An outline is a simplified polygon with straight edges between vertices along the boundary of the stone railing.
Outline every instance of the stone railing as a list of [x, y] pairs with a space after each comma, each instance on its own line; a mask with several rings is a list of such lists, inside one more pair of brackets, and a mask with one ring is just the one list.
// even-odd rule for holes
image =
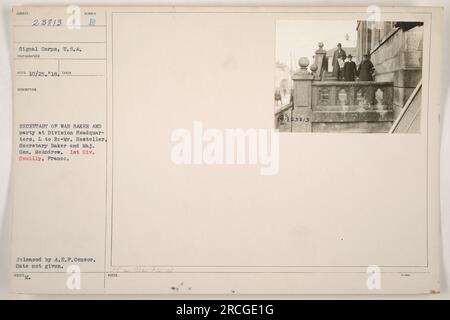
[[392, 109], [393, 101], [393, 82], [353, 81], [349, 82], [345, 81], [314, 81], [312, 84], [312, 109], [324, 109], [320, 107], [341, 106], [357, 106], [367, 110], [385, 110]]
[[344, 81], [322, 81], [317, 73], [322, 69], [313, 63], [308, 71], [309, 62], [308, 58], [301, 58], [299, 62], [300, 70], [293, 75], [293, 103], [282, 108], [275, 114], [275, 125], [282, 132], [388, 132], [394, 121], [393, 102], [393, 82], [357, 81], [348, 82]]

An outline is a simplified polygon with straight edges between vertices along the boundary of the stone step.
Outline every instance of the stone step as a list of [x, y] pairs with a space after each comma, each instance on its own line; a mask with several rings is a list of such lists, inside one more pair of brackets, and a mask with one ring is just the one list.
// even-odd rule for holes
[[311, 121], [314, 122], [332, 123], [333, 122], [394, 122], [394, 110], [358, 110], [360, 111], [352, 110], [328, 110], [326, 111], [312, 111]]
[[327, 71], [322, 74], [322, 81], [327, 80], [331, 81], [336, 80], [337, 80], [337, 77], [334, 77], [332, 72]]
[[316, 106], [313, 106], [312, 109], [314, 111], [341, 111], [348, 112], [350, 111], [355, 112], [376, 111], [393, 111], [393, 110], [392, 106], [386, 105], [372, 105], [368, 106], [356, 105], [339, 105], [325, 106], [320, 105]]

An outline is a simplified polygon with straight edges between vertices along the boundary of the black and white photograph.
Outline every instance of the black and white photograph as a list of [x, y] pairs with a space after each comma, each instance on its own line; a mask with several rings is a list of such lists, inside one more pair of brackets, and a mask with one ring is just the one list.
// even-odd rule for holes
[[424, 22], [404, 21], [374, 21], [278, 20], [276, 27], [276, 48], [274, 100], [275, 110], [275, 127], [284, 132], [379, 133], [420, 133]]

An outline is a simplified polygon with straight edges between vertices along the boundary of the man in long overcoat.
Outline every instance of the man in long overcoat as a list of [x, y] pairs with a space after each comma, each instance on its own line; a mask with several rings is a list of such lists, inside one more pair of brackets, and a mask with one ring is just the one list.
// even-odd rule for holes
[[337, 44], [337, 48], [335, 51], [334, 50], [332, 63], [333, 67], [333, 76], [337, 78], [339, 81], [342, 77], [342, 72], [341, 67], [339, 63], [339, 59], [341, 59], [341, 61], [344, 61], [346, 57], [346, 52], [342, 49], [342, 45], [339, 43]]
[[373, 65], [368, 54], [363, 54], [363, 59], [359, 66], [357, 71], [358, 75], [360, 81], [373, 81], [373, 74], [375, 70]]
[[348, 60], [345, 62], [343, 70], [343, 75], [344, 81], [355, 81], [357, 70], [356, 62], [352, 61], [352, 56], [350, 53], [348, 56]]

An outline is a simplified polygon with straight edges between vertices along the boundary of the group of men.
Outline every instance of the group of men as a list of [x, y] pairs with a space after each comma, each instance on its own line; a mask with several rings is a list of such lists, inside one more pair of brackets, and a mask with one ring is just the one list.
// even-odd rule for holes
[[352, 54], [347, 55], [345, 51], [342, 49], [342, 45], [338, 42], [337, 47], [334, 53], [332, 62], [333, 68], [333, 76], [339, 80], [350, 81], [355, 81], [357, 77], [359, 81], [373, 81], [373, 74], [375, 70], [373, 65], [368, 54], [364, 54], [361, 62], [357, 68], [355, 61], [352, 61]]
[[[345, 51], [342, 49], [342, 45], [338, 42], [337, 48], [334, 52], [332, 61], [333, 71], [333, 75], [337, 80], [350, 81], [368, 81], [374, 81], [373, 76], [375, 69], [368, 54], [364, 54], [361, 62], [358, 67], [352, 59], [353, 58], [351, 54], [347, 55]], [[279, 88], [275, 91], [275, 104], [278, 106], [284, 106], [293, 102], [292, 88], [290, 90], [289, 81], [285, 78], [281, 80]]]

